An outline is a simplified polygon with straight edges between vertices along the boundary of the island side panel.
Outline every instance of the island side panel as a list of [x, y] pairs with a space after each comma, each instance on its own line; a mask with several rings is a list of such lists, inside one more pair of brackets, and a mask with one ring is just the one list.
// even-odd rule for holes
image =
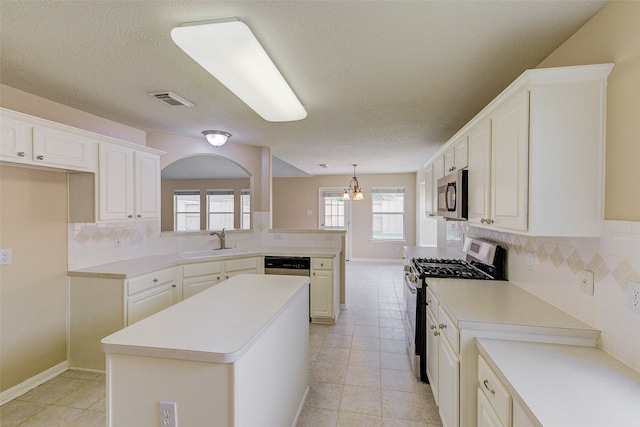
[[299, 290], [286, 307], [258, 340], [235, 364], [235, 391], [236, 401], [235, 426], [241, 427], [264, 426], [294, 426], [304, 403], [309, 385], [309, 298], [308, 285]]
[[118, 354], [107, 354], [107, 426], [114, 427], [160, 426], [159, 401], [176, 402], [176, 413], [179, 426], [232, 426], [233, 403], [232, 399], [233, 365], [124, 355]]

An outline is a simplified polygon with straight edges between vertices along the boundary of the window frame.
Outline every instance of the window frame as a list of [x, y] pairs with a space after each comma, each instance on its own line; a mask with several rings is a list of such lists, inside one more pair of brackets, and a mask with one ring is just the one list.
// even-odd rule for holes
[[[206, 226], [206, 231], [212, 231], [224, 229], [235, 229], [235, 202], [236, 198], [233, 189], [208, 189], [206, 192], [205, 206]], [[211, 204], [210, 200], [210, 196], [231, 196], [231, 205], [232, 211], [224, 211], [212, 212], [210, 209]], [[220, 215], [231, 216], [231, 226], [226, 225], [220, 228], [211, 228], [211, 215]], [[228, 219], [225, 221], [228, 222]]]
[[[173, 205], [174, 221], [173, 228], [175, 232], [184, 232], [201, 231], [201, 214], [202, 202], [200, 190], [183, 190], [174, 190], [173, 195], [173, 199], [174, 207]], [[197, 212], [178, 212], [178, 202], [177, 198], [181, 196], [198, 196], [198, 208]], [[197, 229], [178, 229], [178, 223], [181, 216], [189, 214], [197, 214], [198, 221], [197, 222]], [[187, 222], [185, 218], [185, 225]]]
[[[372, 187], [371, 192], [371, 242], [398, 243], [402, 243], [406, 242], [406, 195], [405, 188], [400, 186], [396, 186], [392, 187]], [[402, 238], [391, 238], [377, 237], [375, 233], [376, 216], [381, 216], [379, 215], [385, 216], [387, 215], [400, 216], [402, 224]], [[379, 211], [375, 210], [375, 194], [402, 194], [402, 211]]]

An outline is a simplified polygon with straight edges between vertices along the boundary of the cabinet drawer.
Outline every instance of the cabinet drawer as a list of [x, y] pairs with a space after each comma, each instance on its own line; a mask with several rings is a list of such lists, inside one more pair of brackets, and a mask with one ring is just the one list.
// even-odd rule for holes
[[132, 295], [137, 293], [165, 283], [170, 282], [175, 280], [175, 269], [171, 268], [169, 269], [162, 270], [133, 278], [128, 280], [127, 294]]
[[333, 261], [332, 259], [324, 258], [312, 258], [311, 262], [311, 266], [312, 270], [332, 270], [333, 268]]
[[209, 262], [205, 263], [192, 264], [183, 266], [183, 277], [189, 277], [209, 275], [214, 274], [218, 274], [222, 272], [222, 262]]
[[507, 426], [511, 425], [511, 396], [497, 377], [484, 358], [480, 354], [478, 357], [478, 375], [479, 387], [480, 387], [500, 418], [503, 424]]
[[454, 350], [456, 354], [460, 354], [459, 345], [459, 332], [457, 327], [440, 305], [438, 308], [438, 323], [441, 330], [441, 335], [446, 336], [451, 346]]
[[257, 263], [258, 258], [253, 257], [249, 258], [235, 259], [226, 261], [225, 270], [227, 272], [242, 270], [256, 269], [258, 266], [258, 261]]

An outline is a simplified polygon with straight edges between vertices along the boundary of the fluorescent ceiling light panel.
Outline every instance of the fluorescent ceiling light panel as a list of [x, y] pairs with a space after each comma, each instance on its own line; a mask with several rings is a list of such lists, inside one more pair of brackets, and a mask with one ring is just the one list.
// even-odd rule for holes
[[247, 25], [235, 18], [221, 20], [187, 23], [175, 28], [171, 32], [171, 37], [176, 44], [264, 119], [271, 122], [294, 121], [304, 119], [308, 114], [296, 96]]

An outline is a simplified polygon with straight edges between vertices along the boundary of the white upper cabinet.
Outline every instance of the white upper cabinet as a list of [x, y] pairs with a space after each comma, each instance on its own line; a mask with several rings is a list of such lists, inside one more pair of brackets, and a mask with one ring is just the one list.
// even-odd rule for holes
[[95, 172], [96, 163], [95, 142], [88, 134], [73, 128], [4, 109], [0, 109], [0, 160], [26, 165], [46, 167], [77, 171]]
[[453, 172], [457, 170], [466, 168], [468, 164], [468, 136], [465, 136], [459, 139], [449, 148], [444, 152], [444, 173], [445, 175]]
[[432, 160], [434, 165], [443, 158], [450, 168], [457, 155], [450, 153], [464, 139], [468, 146], [468, 194], [469, 220], [473, 225], [537, 236], [569, 236], [584, 237], [601, 235], [604, 218], [604, 192], [606, 93], [606, 82], [614, 64], [599, 64], [582, 66], [527, 70], [454, 136]]
[[158, 155], [137, 151], [126, 147], [105, 143], [101, 143], [99, 147], [98, 202], [99, 221], [106, 221], [140, 219], [155, 219], [160, 217], [160, 164]]

